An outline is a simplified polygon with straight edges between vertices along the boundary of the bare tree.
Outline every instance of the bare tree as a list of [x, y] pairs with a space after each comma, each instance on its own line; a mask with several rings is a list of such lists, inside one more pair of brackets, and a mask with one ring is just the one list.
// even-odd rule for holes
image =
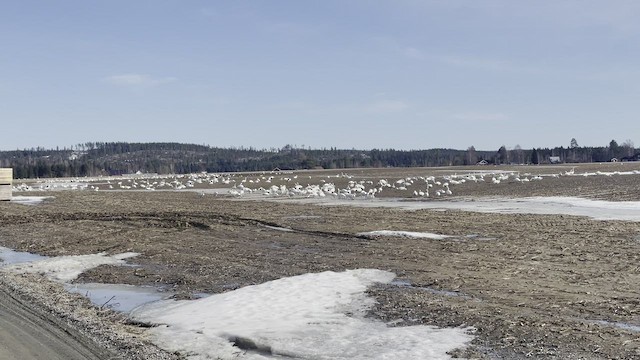
[[469, 165], [473, 165], [477, 163], [478, 161], [475, 147], [474, 146], [470, 146], [467, 150], [466, 159], [467, 164]]
[[517, 144], [512, 151], [514, 155], [512, 158], [512, 160], [516, 162], [518, 164], [523, 164], [524, 162], [524, 153], [520, 145], [518, 144]]
[[577, 140], [574, 138], [572, 138], [570, 142], [570, 147], [571, 149], [575, 149], [575, 148], [579, 147]]
[[629, 157], [633, 156], [635, 152], [633, 140], [628, 139], [624, 141], [622, 145], [623, 151], [624, 156], [628, 156]]

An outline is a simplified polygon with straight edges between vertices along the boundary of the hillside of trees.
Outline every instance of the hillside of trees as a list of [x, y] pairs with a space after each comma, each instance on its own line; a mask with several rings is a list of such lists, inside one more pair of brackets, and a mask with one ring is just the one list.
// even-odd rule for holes
[[630, 139], [620, 145], [614, 140], [604, 147], [580, 147], [573, 138], [569, 147], [523, 149], [516, 145], [512, 150], [502, 146], [496, 151], [476, 151], [473, 146], [465, 150], [445, 149], [411, 150], [377, 149], [370, 150], [316, 149], [287, 145], [279, 149], [229, 148], [219, 148], [202, 145], [175, 143], [161, 143], [91, 142], [74, 146], [70, 149], [50, 149], [38, 148], [10, 151], [0, 151], [0, 167], [13, 167], [15, 178], [80, 177], [89, 176], [130, 174], [136, 172], [165, 174], [170, 173], [260, 171], [324, 168], [333, 169], [376, 167], [423, 167], [465, 165], [473, 165], [483, 160], [489, 164], [539, 164], [555, 162], [568, 163], [591, 162], [605, 162], [615, 158], [625, 161], [638, 160], [640, 156], [636, 152]]

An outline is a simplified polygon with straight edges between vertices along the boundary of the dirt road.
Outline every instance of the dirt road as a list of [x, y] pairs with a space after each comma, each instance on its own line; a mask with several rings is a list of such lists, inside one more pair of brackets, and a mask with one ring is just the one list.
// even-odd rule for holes
[[54, 316], [50, 316], [31, 304], [26, 303], [5, 289], [0, 288], [0, 358], [8, 360], [43, 359], [77, 360], [86, 359], [111, 359], [116, 358], [116, 354], [110, 352], [80, 333], [72, 327], [68, 326]]

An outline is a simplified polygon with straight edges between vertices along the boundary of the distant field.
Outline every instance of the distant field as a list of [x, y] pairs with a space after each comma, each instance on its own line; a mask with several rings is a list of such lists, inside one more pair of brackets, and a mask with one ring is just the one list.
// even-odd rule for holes
[[[428, 168], [386, 168], [239, 173], [203, 173], [187, 175], [165, 175], [145, 174], [109, 177], [16, 180], [14, 186], [21, 190], [52, 190], [73, 189], [98, 190], [209, 190], [204, 193], [224, 195], [307, 196], [318, 196], [308, 192], [268, 191], [272, 186], [283, 187], [291, 191], [297, 184], [301, 191], [310, 186], [322, 187], [331, 184], [336, 195], [347, 194], [351, 197], [361, 197], [368, 194], [372, 197], [443, 199], [447, 197], [501, 196], [516, 197], [541, 196], [570, 196], [609, 200], [640, 200], [640, 162], [602, 163], [525, 166], [484, 166]], [[380, 185], [382, 180], [391, 186]], [[449, 189], [443, 187], [446, 182]]]
[[[38, 180], [16, 181], [14, 196], [43, 195], [54, 196], [35, 207], [0, 202], [0, 246], [47, 255], [138, 252], [137, 268], [102, 266], [83, 273], [77, 281], [162, 286], [176, 292], [178, 298], [191, 298], [198, 293], [222, 293], [250, 285], [304, 273], [363, 268], [389, 270], [397, 275], [395, 283], [373, 287], [368, 292], [378, 302], [368, 315], [401, 326], [424, 324], [444, 327], [471, 326], [477, 330], [471, 346], [455, 354], [475, 358], [639, 358], [639, 341], [640, 221], [592, 220], [603, 213], [639, 212], [640, 163], [633, 163], [542, 166], [365, 169], [233, 174], [196, 174], [180, 176], [136, 176], [107, 178]], [[451, 203], [548, 196], [577, 197], [606, 201], [581, 203], [586, 216], [562, 214], [485, 213], [448, 208], [407, 210], [396, 207], [376, 207], [376, 201], [416, 204], [422, 202]], [[413, 193], [429, 189], [429, 197]], [[372, 206], [333, 206], [360, 203]], [[55, 191], [75, 187], [79, 191]]]

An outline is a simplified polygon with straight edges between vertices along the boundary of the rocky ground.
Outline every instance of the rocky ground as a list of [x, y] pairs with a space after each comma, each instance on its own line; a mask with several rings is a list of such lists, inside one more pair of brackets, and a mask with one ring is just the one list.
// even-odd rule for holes
[[[399, 326], [422, 324], [445, 326], [473, 326], [477, 337], [471, 346], [454, 354], [461, 357], [510, 359], [517, 358], [640, 358], [640, 334], [632, 327], [640, 324], [640, 222], [602, 221], [559, 215], [489, 214], [454, 211], [407, 211], [390, 209], [316, 206], [272, 201], [241, 201], [187, 192], [64, 192], [46, 193], [55, 197], [35, 207], [0, 202], [0, 246], [47, 255], [135, 252], [142, 254], [132, 260], [141, 267], [100, 267], [83, 274], [76, 282], [97, 282], [160, 286], [176, 292], [179, 298], [188, 298], [198, 293], [218, 293], [287, 276], [320, 271], [359, 268], [374, 268], [396, 272], [399, 282], [375, 287], [368, 292], [379, 302], [369, 315]], [[546, 179], [530, 187], [503, 187], [510, 196], [553, 195], [579, 195], [612, 200], [638, 200], [639, 174], [615, 177]], [[360, 236], [356, 233], [374, 230], [421, 231], [453, 236], [443, 240]], [[115, 315], [93, 314], [106, 322], [121, 324], [116, 327], [104, 327], [105, 331], [126, 335], [138, 344], [144, 344], [144, 332]], [[458, 196], [493, 195], [493, 187], [461, 188]]]

